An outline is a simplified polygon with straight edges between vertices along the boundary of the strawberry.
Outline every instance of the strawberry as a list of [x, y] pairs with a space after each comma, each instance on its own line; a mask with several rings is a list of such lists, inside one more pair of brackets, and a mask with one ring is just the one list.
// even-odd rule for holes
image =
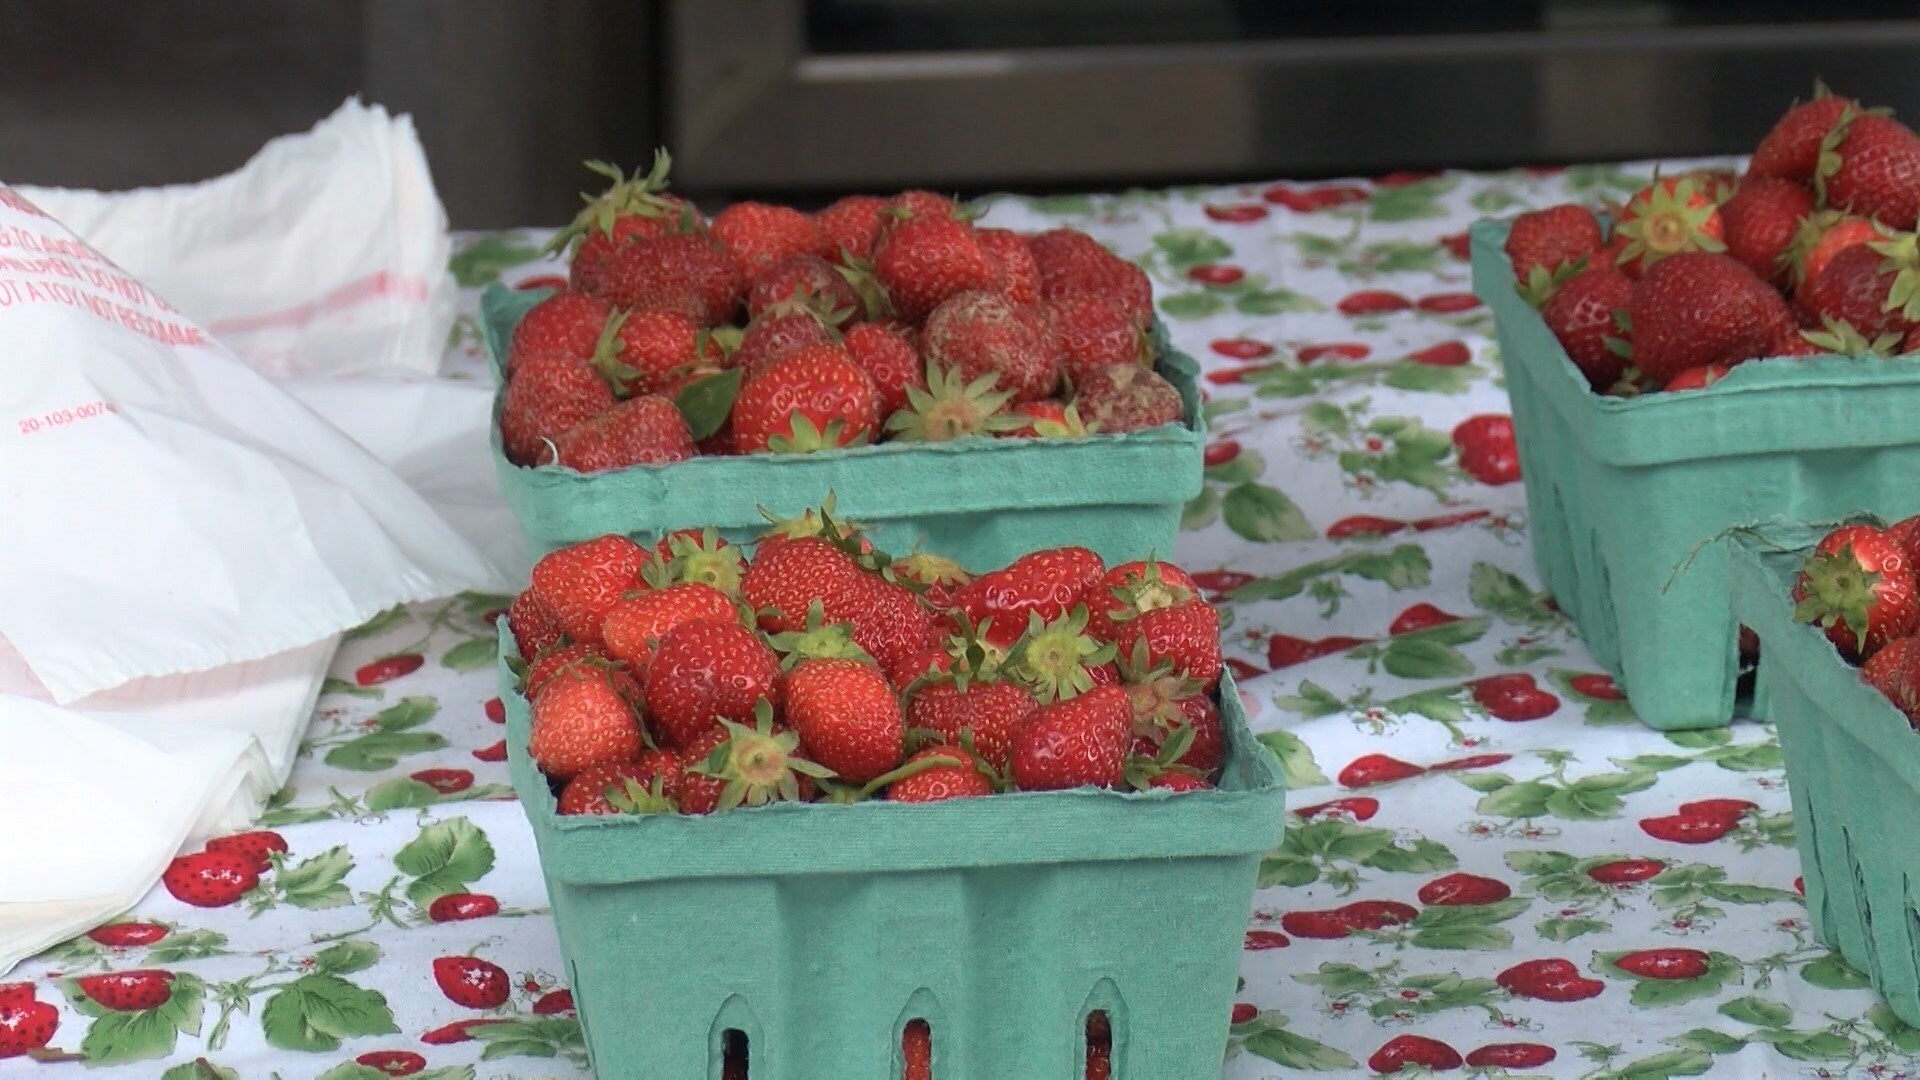
[[[1686, 369], [1676, 374], [1660, 388], [1667, 392], [1675, 392], [1704, 389], [1716, 383], [1730, 371], [1730, 365], [1717, 363]], [[1774, 355], [1793, 355], [1784, 352], [1776, 345], [1767, 351]]]
[[1199, 684], [1203, 691], [1210, 690], [1219, 680], [1223, 665], [1219, 639], [1219, 616], [1217, 610], [1203, 600], [1192, 600], [1181, 604], [1142, 612], [1120, 624], [1114, 642], [1120, 655], [1133, 656], [1138, 647], [1144, 647], [1147, 664], [1170, 663], [1176, 673]]
[[754, 710], [754, 726], [749, 727], [727, 720], [696, 739], [684, 752], [685, 770], [681, 783], [681, 810], [690, 814], [703, 814], [744, 806], [758, 806], [777, 801], [809, 801], [814, 793], [813, 780], [833, 777], [832, 771], [809, 759], [801, 749], [798, 734], [772, 721], [772, 705], [763, 698]]
[[288, 843], [279, 833], [267, 830], [258, 830], [212, 839], [204, 846], [207, 851], [235, 854], [247, 859], [259, 873], [267, 872], [271, 866], [271, 856], [276, 853], [285, 854], [288, 850]]
[[1005, 567], [980, 576], [960, 591], [955, 602], [976, 624], [991, 617], [1000, 633], [1017, 636], [1025, 630], [1030, 616], [1036, 615], [1045, 623], [1064, 616], [1106, 576], [1106, 567], [1096, 552], [1080, 547], [1063, 547], [1025, 554]]
[[773, 265], [793, 256], [818, 255], [828, 251], [826, 239], [813, 219], [803, 212], [787, 207], [749, 201], [731, 205], [714, 216], [709, 229], [711, 236], [732, 254], [744, 278], [749, 280]]
[[595, 365], [628, 394], [659, 393], [692, 370], [723, 364], [726, 355], [717, 340], [686, 315], [667, 311], [638, 311], [616, 314], [611, 339], [605, 340]]
[[1817, 210], [1804, 220], [1786, 253], [1789, 279], [1795, 288], [1794, 297], [1803, 307], [1807, 304], [1806, 291], [1808, 284], [1819, 276], [1835, 255], [1853, 246], [1885, 239], [1883, 231], [1868, 218], [1847, 215], [1831, 210]]
[[1822, 538], [1802, 569], [1793, 588], [1797, 620], [1821, 626], [1837, 649], [1852, 661], [1869, 658], [1890, 640], [1911, 634], [1920, 622], [1920, 597], [1916, 597], [1916, 582], [1905, 552], [1882, 530], [1862, 524], [1839, 527]]
[[1714, 363], [1735, 363], [1765, 355], [1782, 327], [1793, 321], [1781, 295], [1737, 261], [1725, 255], [1685, 251], [1660, 260], [1636, 283], [1629, 309], [1633, 338], [1633, 360], [1641, 372], [1662, 383], [1686, 369]]
[[599, 298], [576, 292], [560, 292], [549, 297], [528, 310], [514, 329], [510, 338], [505, 365], [506, 374], [510, 379], [529, 356], [544, 353], [558, 353], [583, 360], [593, 357], [612, 312], [611, 307]]
[[502, 404], [499, 426], [503, 450], [510, 461], [526, 467], [546, 463], [552, 459], [550, 444], [579, 424], [612, 409], [616, 400], [613, 388], [589, 362], [564, 353], [552, 352], [528, 356], [508, 383]]
[[802, 453], [869, 442], [879, 430], [879, 395], [873, 381], [843, 348], [836, 345], [815, 345], [781, 358], [747, 378], [732, 409], [736, 450], [742, 454], [755, 452]]
[[685, 201], [664, 193], [671, 161], [665, 149], [657, 150], [649, 174], [629, 178], [614, 165], [589, 161], [586, 168], [612, 181], [607, 190], [597, 197], [584, 197], [587, 205], [567, 228], [558, 232], [547, 249], [551, 254], [570, 248], [570, 287], [577, 292], [596, 294], [604, 263], [621, 247], [631, 242], [693, 227], [699, 216]]
[[886, 798], [891, 801], [905, 803], [926, 803], [958, 798], [986, 796], [995, 793], [994, 785], [970, 754], [951, 746], [938, 746], [923, 750], [909, 757], [901, 771], [932, 763], [886, 785]]
[[1499, 880], [1466, 873], [1451, 873], [1427, 882], [1418, 890], [1417, 897], [1422, 906], [1462, 906], [1495, 903], [1511, 897], [1512, 889]]
[[901, 192], [886, 201], [879, 218], [881, 237], [900, 224], [918, 218], [926, 218], [967, 222], [974, 216], [962, 208], [955, 199], [932, 191], [916, 189]]
[[1749, 267], [1757, 276], [1776, 284], [1784, 282], [1788, 274], [1786, 253], [1806, 218], [1815, 208], [1814, 196], [1804, 185], [1789, 180], [1771, 177], [1755, 177], [1747, 180], [1720, 209], [1725, 231], [1727, 253]]
[[174, 858], [162, 876], [162, 883], [175, 899], [195, 907], [213, 908], [231, 905], [259, 884], [259, 874], [251, 860], [233, 853], [202, 852]]
[[881, 215], [888, 202], [878, 196], [854, 195], [842, 198], [814, 215], [814, 219], [824, 238], [829, 258], [841, 263], [870, 260], [881, 225]]
[[603, 265], [596, 293], [620, 309], [677, 311], [704, 328], [729, 323], [744, 293], [744, 282], [734, 257], [723, 247], [703, 235], [684, 233], [644, 239], [620, 247]]
[[1113, 364], [1137, 364], [1151, 368], [1154, 358], [1151, 342], [1124, 309], [1106, 297], [1089, 293], [1065, 295], [1046, 305], [1052, 317], [1055, 338], [1062, 352], [1064, 376], [1076, 385], [1094, 370]]
[[1016, 785], [1023, 790], [1059, 790], [1085, 786], [1116, 788], [1123, 783], [1126, 754], [1131, 736], [1131, 711], [1124, 689], [1101, 685], [1071, 700], [1039, 707], [1017, 733], [1011, 766]]
[[1025, 238], [1011, 230], [996, 228], [982, 228], [975, 231], [976, 240], [997, 268], [999, 279], [998, 290], [1016, 305], [1029, 306], [1041, 303], [1039, 271]]
[[1504, 970], [1495, 976], [1495, 983], [1517, 998], [1556, 1003], [1565, 1003], [1590, 999], [1600, 994], [1606, 985], [1603, 981], [1584, 977], [1572, 962], [1562, 958], [1548, 958], [1523, 961]]
[[598, 645], [601, 641], [601, 620], [627, 590], [642, 586], [641, 574], [647, 559], [646, 551], [625, 536], [609, 535], [554, 551], [540, 558], [531, 571], [531, 589], [544, 602], [568, 637], [579, 643]]
[[1188, 750], [1175, 762], [1211, 776], [1223, 766], [1226, 752], [1226, 739], [1221, 711], [1210, 696], [1195, 695], [1178, 700], [1193, 736]]
[[0, 1060], [24, 1054], [47, 1047], [58, 1027], [60, 1013], [53, 1005], [30, 999], [13, 1003], [0, 1003]]
[[899, 580], [924, 587], [927, 602], [937, 608], [950, 607], [954, 592], [972, 582], [974, 576], [956, 561], [936, 554], [916, 550], [908, 555], [894, 560], [890, 567]]
[[493, 1009], [505, 1004], [511, 994], [511, 981], [506, 970], [491, 962], [474, 956], [441, 956], [432, 961], [432, 970], [435, 982], [446, 997], [457, 1006], [474, 1009]]
[[1621, 263], [1634, 265], [1643, 275], [1656, 263], [1678, 253], [1695, 252], [1719, 253], [1726, 251], [1724, 221], [1715, 200], [1694, 178], [1659, 179], [1630, 198], [1614, 230], [1628, 241], [1619, 258]]
[[1143, 331], [1153, 320], [1152, 282], [1140, 267], [1116, 255], [1084, 232], [1071, 229], [1056, 229], [1028, 238], [1028, 246], [1040, 273], [1042, 298], [1054, 303], [1070, 295], [1089, 293], [1106, 297], [1128, 313]]
[[996, 375], [999, 389], [1010, 391], [1014, 401], [1038, 400], [1052, 395], [1059, 387], [1061, 375], [1060, 356], [1043, 313], [1034, 308], [1018, 308], [1007, 296], [985, 291], [954, 293], [929, 314], [919, 340], [929, 368], [957, 371], [969, 383], [988, 374]]
[[1137, 364], [1107, 365], [1086, 374], [1075, 384], [1073, 402], [1084, 422], [1105, 434], [1118, 434], [1182, 422], [1185, 408], [1178, 391], [1161, 375]]
[[1017, 425], [994, 433], [1000, 437], [1065, 439], [1082, 438], [1097, 432], [1097, 425], [1091, 426], [1085, 423], [1080, 416], [1076, 405], [1055, 400], [1043, 400], [1009, 405], [1007, 411], [1017, 420]]
[[1554, 294], [1542, 310], [1542, 318], [1595, 390], [1607, 389], [1618, 382], [1629, 364], [1609, 342], [1628, 339], [1628, 333], [1618, 326], [1630, 304], [1634, 286], [1633, 281], [1609, 266], [1599, 266], [1571, 276]]
[[756, 613], [760, 628], [770, 633], [805, 631], [808, 608], [816, 599], [834, 598], [833, 613], [840, 613], [843, 599], [861, 587], [863, 571], [851, 556], [820, 536], [802, 536], [771, 545], [764, 539], [741, 581], [741, 597]]
[[563, 633], [554, 616], [530, 587], [518, 594], [510, 605], [506, 616], [511, 633], [522, 657], [530, 660], [560, 644]]
[[1861, 679], [1880, 692], [1913, 723], [1920, 714], [1920, 686], [1916, 686], [1916, 667], [1920, 665], [1920, 638], [1902, 637], [1889, 642], [1865, 661], [1861, 669]]
[[441, 923], [471, 920], [490, 917], [499, 913], [500, 907], [497, 898], [485, 894], [453, 893], [440, 896], [432, 901], [428, 908], [428, 917], [432, 922]]
[[644, 739], [634, 702], [627, 697], [613, 674], [603, 667], [584, 662], [571, 665], [549, 680], [532, 704], [532, 727], [528, 749], [530, 757], [552, 778], [565, 782], [592, 766], [633, 760], [639, 753]]
[[620, 599], [606, 614], [601, 625], [607, 654], [625, 663], [637, 674], [644, 674], [652, 653], [653, 644], [676, 626], [697, 620], [730, 621], [738, 618], [734, 600], [725, 593], [706, 584], [681, 582], [664, 588], [637, 592]]
[[848, 320], [857, 320], [866, 312], [866, 305], [846, 276], [829, 261], [816, 254], [795, 254], [775, 263], [752, 278], [747, 300], [748, 314], [755, 318], [776, 305], [798, 303], [811, 308], [835, 324]]
[[646, 395], [620, 402], [606, 412], [571, 429], [554, 442], [555, 464], [584, 473], [618, 470], [631, 467], [663, 465], [692, 458], [697, 451], [685, 418], [672, 401], [660, 396]]
[[890, 417], [909, 404], [908, 388], [926, 389], [926, 369], [921, 357], [907, 337], [898, 331], [876, 323], [860, 323], [847, 330], [843, 343], [849, 354], [873, 381], [879, 398], [879, 412], [884, 417]]
[[1834, 255], [1819, 274], [1804, 285], [1802, 301], [1810, 312], [1825, 321], [1845, 323], [1867, 339], [1890, 333], [1902, 334], [1920, 323], [1920, 237], [1907, 233], [1854, 245]]
[[1886, 532], [1890, 540], [1899, 545], [1908, 557], [1909, 566], [1920, 572], [1920, 515], [1915, 515], [1899, 521], [1887, 527]]
[[921, 322], [946, 299], [960, 292], [997, 289], [1001, 280], [998, 266], [980, 245], [971, 226], [949, 217], [915, 216], [886, 228], [874, 250], [874, 273], [894, 309], [911, 322]]
[[807, 611], [805, 624], [802, 629], [769, 634], [769, 643], [781, 657], [782, 671], [790, 670], [805, 661], [813, 659], [844, 659], [869, 664], [877, 664], [873, 657], [853, 639], [851, 622], [826, 621], [823, 601], [814, 598]]
[[896, 440], [908, 442], [942, 442], [967, 436], [1006, 434], [1018, 429], [1023, 422], [1008, 407], [1013, 391], [997, 388], [1002, 380], [998, 372], [990, 371], [970, 377], [957, 368], [945, 368], [929, 361], [923, 385], [905, 387], [906, 405], [887, 418], [886, 429]]
[[753, 718], [756, 703], [764, 699], [776, 704], [779, 700], [779, 657], [754, 632], [733, 621], [702, 621], [679, 624], [657, 643], [645, 677], [645, 702], [661, 736], [672, 747], [688, 748], [719, 721], [744, 721]]
[[579, 643], [564, 646], [543, 654], [530, 665], [523, 681], [525, 697], [530, 701], [538, 697], [541, 692], [552, 678], [570, 666], [582, 661], [597, 659], [601, 661], [611, 662], [602, 646]]
[[593, 766], [575, 775], [562, 790], [557, 801], [557, 812], [563, 815], [608, 815], [624, 812], [612, 800], [625, 791], [629, 781], [645, 792], [651, 792], [657, 781], [661, 798], [670, 802], [679, 796], [683, 760], [671, 750], [644, 750], [635, 761], [614, 762]]
[[1462, 1067], [1463, 1059], [1459, 1052], [1445, 1042], [1421, 1035], [1403, 1034], [1394, 1037], [1375, 1051], [1367, 1060], [1368, 1068], [1376, 1073], [1384, 1075], [1397, 1073], [1410, 1066], [1433, 1072], [1446, 1071]]
[[[88, 931], [86, 937], [98, 944], [111, 948], [131, 948], [148, 946], [169, 936], [170, 930], [166, 925], [149, 922], [128, 921], [104, 924]], [[0, 1005], [6, 1004], [5, 986], [0, 986]], [[30, 989], [30, 984], [16, 984]]]
[[1888, 116], [1850, 111], [1845, 112], [1821, 141], [1814, 185], [1824, 204], [1870, 218], [1894, 229], [1912, 230], [1920, 216], [1920, 137], [1900, 122]]
[[749, 375], [757, 374], [776, 361], [808, 347], [819, 345], [836, 346], [842, 339], [816, 311], [804, 304], [785, 303], [769, 308], [749, 322], [732, 357], [732, 366], [743, 368]]
[[861, 786], [899, 766], [904, 752], [905, 727], [899, 700], [878, 667], [852, 659], [808, 659], [786, 673], [783, 691], [786, 720], [798, 733], [814, 760], [835, 772], [845, 782]]
[[72, 984], [84, 997], [105, 1009], [116, 1012], [139, 1012], [159, 1007], [168, 1001], [172, 993], [173, 972], [149, 969], [115, 972], [78, 978]]
[[650, 568], [653, 584], [662, 588], [678, 583], [703, 584], [730, 597], [737, 597], [745, 564], [743, 549], [722, 539], [714, 528], [683, 529], [663, 537], [656, 545], [654, 551], [655, 568]]
[[1570, 264], [1586, 258], [1590, 262], [1605, 240], [1596, 216], [1584, 207], [1573, 204], [1564, 204], [1521, 214], [1515, 218], [1504, 247], [1513, 267], [1517, 282], [1526, 283], [1534, 279], [1536, 269], [1551, 278]]
[[1003, 771], [1009, 764], [1017, 732], [1040, 706], [1031, 693], [1017, 683], [990, 678], [949, 675], [932, 678], [907, 691], [906, 725], [923, 745], [957, 747], [970, 740], [974, 752], [991, 768]]
[[1857, 106], [1847, 98], [1834, 96], [1822, 85], [1817, 84], [1812, 101], [1795, 104], [1775, 124], [1758, 145], [1749, 163], [1748, 172], [1749, 177], [1776, 177], [1798, 182], [1808, 182], [1813, 179], [1820, 155], [1822, 141], [1846, 111]]
[[1120, 624], [1138, 614], [1187, 602], [1198, 596], [1199, 587], [1184, 570], [1172, 564], [1150, 559], [1120, 564], [1110, 569], [1085, 592], [1084, 597], [1090, 608], [1089, 632], [1101, 641], [1115, 641]]

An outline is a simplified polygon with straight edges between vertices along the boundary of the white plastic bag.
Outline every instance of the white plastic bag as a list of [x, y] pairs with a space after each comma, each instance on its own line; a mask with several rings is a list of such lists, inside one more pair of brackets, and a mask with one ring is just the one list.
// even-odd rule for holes
[[395, 369], [430, 375], [437, 371], [458, 296], [447, 269], [450, 247], [446, 220], [411, 119], [351, 99], [309, 132], [274, 139], [236, 172], [200, 183], [114, 193], [21, 187], [18, 191], [157, 293], [167, 298], [255, 368], [269, 375], [334, 376]]

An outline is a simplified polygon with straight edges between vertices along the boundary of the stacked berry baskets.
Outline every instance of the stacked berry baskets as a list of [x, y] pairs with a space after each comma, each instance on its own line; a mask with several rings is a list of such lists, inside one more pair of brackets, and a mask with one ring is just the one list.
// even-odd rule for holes
[[[748, 550], [709, 531], [669, 536], [652, 548], [610, 535], [546, 555], [505, 621], [501, 653], [511, 775], [534, 830], [592, 1060], [600, 1077], [894, 1080], [899, 1077], [1197, 1077], [1217, 1073], [1226, 1044], [1245, 920], [1261, 857], [1280, 837], [1285, 801], [1276, 761], [1252, 735], [1218, 646], [1218, 617], [1179, 567], [1148, 559], [1110, 567], [1085, 547], [1041, 550], [976, 578], [925, 552], [894, 561], [859, 531], [817, 511], [813, 533], [773, 532]], [[1177, 931], [1178, 947], [1148, 947]]]
[[761, 203], [735, 204], [709, 219], [665, 191], [665, 155], [648, 176], [614, 179], [558, 240], [571, 248], [568, 288], [551, 294], [492, 289], [483, 299], [483, 325], [499, 381], [494, 450], [503, 490], [537, 551], [612, 533], [649, 533], [710, 524], [731, 540], [749, 540], [771, 514], [792, 515], [836, 492], [841, 512], [865, 522], [877, 540], [902, 550], [923, 542], [968, 566], [996, 566], [1029, 551], [1081, 542], [1114, 560], [1171, 551], [1182, 505], [1200, 492], [1204, 433], [1194, 361], [1170, 347], [1145, 273], [1079, 231], [1062, 229], [1032, 236], [974, 225], [955, 202], [927, 192], [845, 199], [814, 215]]

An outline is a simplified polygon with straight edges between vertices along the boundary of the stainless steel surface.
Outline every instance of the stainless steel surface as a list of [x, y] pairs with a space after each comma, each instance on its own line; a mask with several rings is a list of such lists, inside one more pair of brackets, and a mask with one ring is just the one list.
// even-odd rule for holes
[[1282, 176], [1419, 167], [1731, 152], [1750, 146], [1787, 102], [1805, 95], [1821, 73], [1845, 91], [1920, 114], [1920, 20], [1842, 21], [1788, 25], [1674, 25], [1671, 3], [1623, 13], [1616, 4], [1600, 30], [1583, 29], [1596, 5], [1556, 5], [1562, 27], [1523, 32], [1275, 39], [1220, 43], [858, 53], [810, 53], [804, 32], [804, 0], [668, 0], [666, 33], [670, 58], [666, 123], [680, 185], [692, 190], [767, 191], [932, 184], [953, 189], [1012, 185], [1129, 183], [1220, 176]]

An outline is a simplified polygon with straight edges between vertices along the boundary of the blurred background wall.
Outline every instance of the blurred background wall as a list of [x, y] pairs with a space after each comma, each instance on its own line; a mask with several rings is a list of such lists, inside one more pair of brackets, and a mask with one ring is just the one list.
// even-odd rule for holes
[[557, 223], [572, 212], [587, 156], [640, 165], [659, 142], [674, 148], [676, 188], [708, 199], [769, 194], [804, 199], [915, 183], [952, 191], [1086, 189], [1220, 179], [1291, 177], [1729, 152], [1750, 146], [1783, 107], [1823, 75], [1839, 89], [1920, 117], [1920, 6], [1906, 0], [1095, 0], [0, 0], [0, 179], [111, 188], [203, 178], [235, 167], [272, 135], [306, 128], [353, 92], [415, 116], [456, 227]]

